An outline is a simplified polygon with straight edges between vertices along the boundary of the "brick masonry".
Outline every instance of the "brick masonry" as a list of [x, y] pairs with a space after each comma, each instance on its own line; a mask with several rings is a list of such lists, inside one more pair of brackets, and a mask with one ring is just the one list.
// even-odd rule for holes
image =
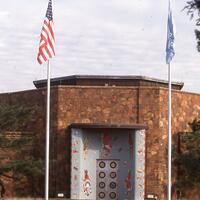
[[[167, 89], [159, 87], [140, 87], [84, 86], [53, 86], [51, 92], [51, 157], [57, 160], [57, 167], [51, 171], [51, 190], [54, 196], [59, 192], [65, 192], [66, 196], [69, 197], [70, 191], [70, 131], [68, 127], [72, 123], [97, 123], [120, 124], [144, 124], [148, 126], [146, 133], [146, 193], [154, 193], [162, 200], [166, 200], [166, 183], [167, 173], [166, 175], [167, 157], [166, 151], [167, 145], [167, 109], [168, 93]], [[44, 144], [45, 134], [46, 93], [45, 89], [39, 89], [27, 91], [4, 94], [0, 94], [0, 104], [6, 103], [13, 104], [35, 105], [35, 117], [28, 128], [28, 131], [32, 131], [36, 134], [41, 134], [42, 141]], [[200, 95], [196, 94], [178, 91], [174, 90], [172, 96], [172, 130], [173, 134], [180, 132], [189, 130], [188, 122], [190, 122], [195, 118], [200, 118]], [[7, 191], [7, 197], [15, 194]]]

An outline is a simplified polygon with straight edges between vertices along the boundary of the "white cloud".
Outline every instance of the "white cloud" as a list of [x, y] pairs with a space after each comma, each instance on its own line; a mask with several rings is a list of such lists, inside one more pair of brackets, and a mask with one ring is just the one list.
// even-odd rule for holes
[[[56, 34], [56, 42], [57, 56], [52, 61], [52, 76], [62, 76], [74, 74], [97, 74], [142, 75], [160, 78], [167, 78], [167, 68], [165, 61], [166, 26], [167, 14], [167, 1], [157, 1], [155, 6], [155, 0], [92, 0], [61, 0], [55, 2], [53, 6]], [[0, 81], [0, 91], [11, 91], [31, 88], [33, 80], [46, 77], [46, 68], [37, 64], [36, 58], [39, 40], [39, 36], [47, 6], [47, 0], [35, 0], [31, 3], [26, 0], [9, 0], [3, 2], [0, 11], [0, 52], [2, 71]], [[195, 49], [196, 44], [193, 33], [194, 25], [188, 18], [185, 13], [181, 11], [185, 4], [182, 0], [174, 2], [173, 9], [177, 27], [176, 48], [176, 54], [173, 64], [173, 78], [178, 81], [184, 81], [186, 90], [199, 92], [200, 81], [195, 74], [199, 74], [199, 55]]]

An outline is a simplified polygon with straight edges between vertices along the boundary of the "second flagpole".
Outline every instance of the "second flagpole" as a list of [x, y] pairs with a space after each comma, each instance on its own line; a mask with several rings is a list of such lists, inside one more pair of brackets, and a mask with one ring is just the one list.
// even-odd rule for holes
[[50, 62], [48, 59], [47, 68], [47, 95], [46, 112], [46, 152], [45, 167], [46, 171], [45, 172], [45, 200], [48, 200], [49, 196], [49, 157], [50, 135]]
[[172, 163], [171, 165], [172, 159], [172, 141], [171, 124], [171, 109], [172, 111], [171, 106], [171, 65], [169, 62], [168, 67], [168, 190], [167, 199], [170, 200], [171, 200], [171, 177], [172, 171], [171, 173], [172, 167]]

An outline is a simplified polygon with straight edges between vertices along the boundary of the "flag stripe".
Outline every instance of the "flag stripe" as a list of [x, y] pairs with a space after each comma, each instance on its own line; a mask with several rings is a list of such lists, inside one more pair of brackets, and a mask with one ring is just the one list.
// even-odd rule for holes
[[55, 55], [55, 45], [54, 28], [53, 18], [52, 9], [52, 4], [51, 0], [49, 0], [48, 6], [42, 29], [41, 33], [40, 38], [39, 50], [37, 59], [40, 65], [41, 64], [42, 64], [48, 60], [54, 57]]
[[45, 61], [41, 55], [40, 55], [37, 59], [40, 64], [42, 64], [44, 61], [45, 63]]
[[45, 45], [45, 52], [47, 53], [48, 57], [47, 59], [50, 59], [51, 57], [51, 52], [50, 54], [48, 43], [46, 47]]
[[[51, 48], [54, 50], [55, 44], [55, 43], [54, 36], [53, 38], [50, 29], [51, 31], [50, 27], [49, 30], [47, 26], [46, 28], [44, 27], [43, 27], [41, 35], [42, 41], [45, 41], [45, 43], [50, 43]], [[44, 44], [43, 42], [42, 44]]]
[[46, 22], [48, 21], [44, 21], [44, 28], [46, 24], [46, 27], [49, 27], [47, 29], [49, 30], [53, 38], [54, 38], [54, 34], [52, 26], [53, 28], [54, 26], [54, 25], [52, 21]]
[[54, 52], [55, 47], [55, 43], [53, 38], [51, 38], [51, 34], [49, 34], [49, 36], [47, 40], [47, 45], [49, 45], [50, 46], [52, 50], [54, 55], [55, 55], [55, 50]]
[[50, 45], [50, 42], [47, 46], [48, 50], [50, 53], [50, 55], [55, 55], [53, 51], [53, 49]]
[[45, 61], [48, 59], [49, 59], [49, 57], [47, 53], [46, 54], [46, 49], [44, 47], [42, 50], [42, 56]]

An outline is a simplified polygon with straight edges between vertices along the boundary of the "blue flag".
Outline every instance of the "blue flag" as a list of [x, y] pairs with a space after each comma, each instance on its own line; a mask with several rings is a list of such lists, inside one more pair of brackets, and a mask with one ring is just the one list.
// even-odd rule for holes
[[169, 1], [169, 7], [168, 14], [167, 31], [167, 35], [166, 52], [166, 63], [169, 64], [170, 64], [170, 63], [172, 59], [175, 54], [174, 46], [175, 34], [175, 29], [173, 19], [171, 7], [171, 3], [170, 0]]

